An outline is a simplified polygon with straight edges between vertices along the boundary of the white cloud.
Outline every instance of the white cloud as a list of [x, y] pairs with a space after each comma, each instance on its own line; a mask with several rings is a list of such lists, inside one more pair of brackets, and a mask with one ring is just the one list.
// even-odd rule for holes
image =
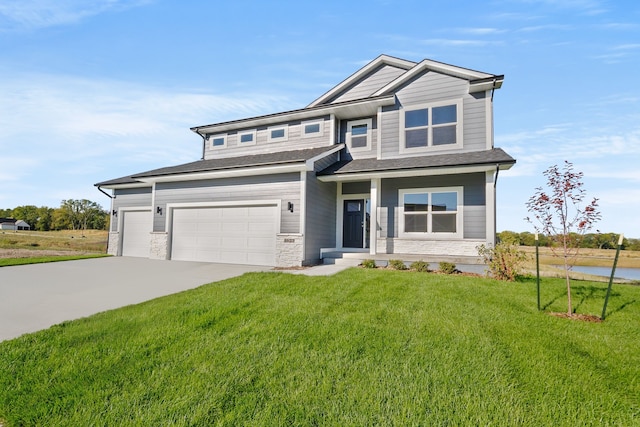
[[435, 38], [433, 39], [424, 39], [419, 41], [421, 44], [428, 45], [463, 47], [479, 47], [483, 46], [492, 45], [502, 44], [501, 41], [475, 40], [477, 39], [453, 39]]
[[[97, 199], [94, 183], [151, 169], [198, 160], [201, 153], [201, 139], [190, 131], [190, 127], [287, 110], [292, 102], [287, 98], [253, 93], [242, 95], [192, 91], [169, 90], [111, 80], [93, 80], [65, 76], [29, 75], [12, 79], [0, 76], [0, 107], [0, 146], [4, 154], [0, 159], [0, 182], [5, 183], [0, 200], [3, 207], [35, 203], [56, 206], [60, 195], [66, 194], [63, 198], [70, 198], [72, 189], [83, 189], [82, 198]], [[16, 155], [6, 155], [12, 149], [16, 150]], [[40, 201], [33, 200], [37, 194]]]
[[[526, 130], [510, 134], [496, 135], [496, 145], [502, 148], [517, 159], [517, 165], [507, 175], [512, 177], [523, 176], [535, 176], [552, 164], [558, 164], [566, 159], [574, 163], [581, 162], [586, 163], [597, 160], [602, 170], [614, 163], [623, 164], [629, 159], [636, 159], [640, 154], [640, 129], [619, 130], [615, 133], [586, 134], [582, 129], [588, 129], [584, 126], [570, 123], [550, 125], [536, 130]], [[625, 173], [621, 176], [629, 177], [638, 176]], [[601, 174], [603, 178], [607, 176], [608, 171]]]
[[495, 28], [482, 27], [480, 28], [462, 28], [458, 29], [458, 31], [465, 34], [482, 35], [501, 34], [505, 32], [506, 32], [506, 30]]
[[573, 29], [573, 27], [569, 25], [557, 24], [545, 24], [543, 25], [521, 27], [515, 31], [522, 32], [555, 31], [567, 31]]
[[150, 3], [151, 0], [3, 0], [0, 4], [0, 16], [4, 16], [6, 20], [21, 28], [30, 29], [35, 29], [59, 25], [73, 24], [89, 17], [109, 11], [119, 11]]

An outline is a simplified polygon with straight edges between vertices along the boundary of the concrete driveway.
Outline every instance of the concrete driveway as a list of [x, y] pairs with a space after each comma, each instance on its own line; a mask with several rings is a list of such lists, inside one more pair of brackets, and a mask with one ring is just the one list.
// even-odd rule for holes
[[194, 288], [204, 284], [229, 278], [253, 271], [268, 271], [270, 267], [175, 261], [166, 261], [127, 257], [102, 258], [0, 268], [0, 341], [17, 337], [25, 333], [34, 332], [62, 322], [88, 316], [103, 311], [138, 303], [166, 295]]

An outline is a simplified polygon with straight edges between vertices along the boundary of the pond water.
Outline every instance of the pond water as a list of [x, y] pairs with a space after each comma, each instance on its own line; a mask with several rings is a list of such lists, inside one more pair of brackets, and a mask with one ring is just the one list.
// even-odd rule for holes
[[[572, 269], [573, 271], [578, 272], [606, 277], [610, 277], [611, 273], [611, 267], [578, 266], [574, 266]], [[640, 280], [640, 268], [623, 268], [617, 267], [615, 273], [616, 278], [632, 280]]]

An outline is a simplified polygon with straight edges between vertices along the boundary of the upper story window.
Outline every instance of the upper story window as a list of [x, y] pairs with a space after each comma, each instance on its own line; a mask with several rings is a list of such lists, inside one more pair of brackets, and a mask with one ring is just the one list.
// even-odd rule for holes
[[238, 132], [237, 137], [238, 141], [238, 145], [241, 146], [255, 145], [256, 143], [256, 130], [252, 130], [250, 131]]
[[301, 131], [302, 137], [305, 138], [323, 136], [324, 121], [320, 120], [321, 121], [312, 121], [302, 122], [301, 125], [302, 130]]
[[279, 142], [288, 140], [288, 126], [284, 125], [286, 126], [281, 126], [269, 127], [267, 131], [268, 131], [268, 142]]
[[462, 121], [461, 116], [462, 108], [462, 102], [458, 101], [454, 103], [449, 102], [427, 105], [413, 106], [400, 111], [400, 126], [401, 132], [400, 139], [401, 145], [400, 152], [408, 152], [432, 149], [444, 149], [460, 147], [462, 143]]
[[462, 187], [449, 187], [445, 188], [408, 189], [399, 191], [399, 199], [401, 212], [399, 218], [399, 237], [406, 237], [427, 236], [431, 237], [444, 236], [448, 237], [462, 236], [462, 211], [463, 191]]
[[370, 149], [371, 137], [372, 119], [361, 119], [363, 120], [349, 121], [347, 124], [347, 128], [346, 141], [351, 151], [364, 150]]
[[210, 135], [209, 138], [211, 149], [218, 149], [225, 148], [227, 144], [226, 137], [226, 135]]

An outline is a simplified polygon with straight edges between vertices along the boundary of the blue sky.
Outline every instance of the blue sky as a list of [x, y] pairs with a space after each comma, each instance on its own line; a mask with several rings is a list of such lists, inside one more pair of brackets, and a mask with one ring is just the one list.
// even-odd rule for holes
[[604, 232], [622, 232], [629, 237], [640, 237], [640, 3], [630, 0], [514, 0], [438, 2], [389, 0], [307, 2], [303, 1], [35, 0], [1, 0], [0, 9], [0, 209], [29, 204], [58, 207], [62, 199], [88, 198], [108, 208], [110, 200], [95, 189], [93, 183], [142, 171], [197, 160], [201, 154], [201, 139], [188, 129], [193, 126], [301, 108], [382, 53], [415, 61], [427, 58], [505, 76], [504, 86], [495, 93], [495, 143], [517, 159], [516, 166], [498, 177], [498, 230], [533, 230], [523, 219], [527, 214], [525, 203], [536, 187], [544, 184], [543, 169], [568, 159], [583, 173], [587, 195], [599, 198], [603, 219], [596, 227]]

